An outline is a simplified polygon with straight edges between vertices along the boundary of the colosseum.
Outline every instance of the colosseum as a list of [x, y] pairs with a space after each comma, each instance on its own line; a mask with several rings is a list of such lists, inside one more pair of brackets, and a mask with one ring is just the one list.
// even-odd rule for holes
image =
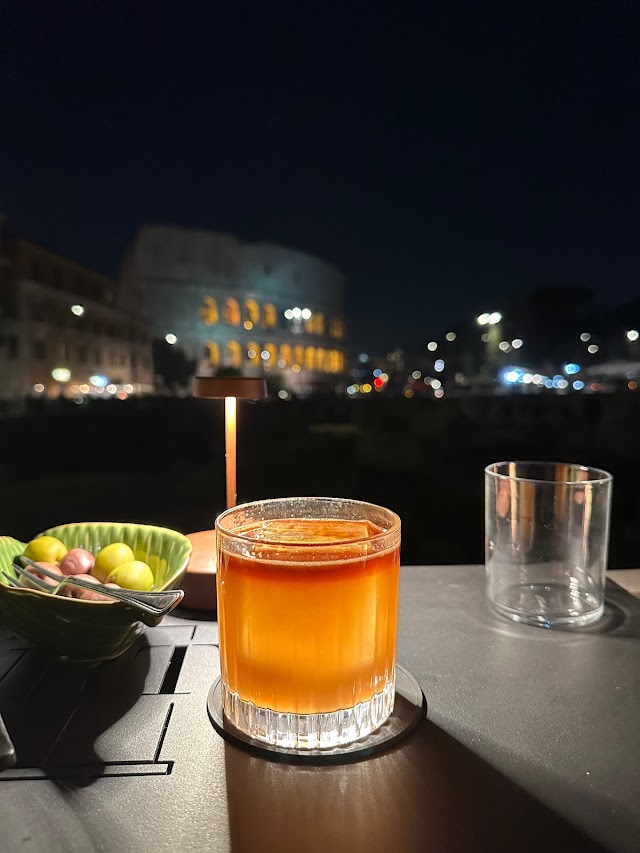
[[268, 243], [244, 244], [234, 237], [218, 233], [172, 227], [142, 226], [125, 256], [121, 272], [120, 303], [149, 320], [154, 338], [182, 348], [187, 358], [196, 360], [198, 373], [214, 373], [222, 367], [239, 369], [244, 375], [277, 375], [283, 388], [302, 395], [321, 390], [330, 391], [341, 385], [345, 368], [345, 277], [329, 263], [298, 251]]

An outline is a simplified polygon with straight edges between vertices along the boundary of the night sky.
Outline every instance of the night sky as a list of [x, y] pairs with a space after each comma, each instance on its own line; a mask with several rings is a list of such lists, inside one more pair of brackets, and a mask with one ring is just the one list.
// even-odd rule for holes
[[5, 1], [0, 10], [0, 81], [3, 118], [0, 139], [0, 203], [14, 229], [107, 273], [116, 274], [122, 252], [142, 223], [171, 224], [220, 230], [249, 241], [268, 240], [314, 253], [337, 264], [349, 276], [352, 341], [373, 349], [421, 342], [478, 311], [500, 309], [505, 293], [543, 283], [587, 284], [613, 304], [640, 295], [640, 23], [637, 0], [489, 2], [352, 3], [202, 2], [127, 0], [81, 3], [77, 0]]

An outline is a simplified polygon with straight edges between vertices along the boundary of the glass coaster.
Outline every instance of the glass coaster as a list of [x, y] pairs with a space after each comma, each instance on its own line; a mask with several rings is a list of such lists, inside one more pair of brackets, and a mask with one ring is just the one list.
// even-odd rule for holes
[[396, 665], [396, 693], [394, 707], [390, 717], [382, 726], [364, 738], [346, 745], [328, 749], [311, 749], [283, 748], [259, 741], [243, 733], [230, 723], [223, 715], [220, 678], [216, 679], [209, 692], [207, 702], [208, 713], [214, 728], [222, 737], [263, 757], [282, 762], [305, 764], [341, 763], [358, 760], [385, 750], [407, 736], [426, 715], [427, 705], [424, 695], [415, 678], [401, 666]]

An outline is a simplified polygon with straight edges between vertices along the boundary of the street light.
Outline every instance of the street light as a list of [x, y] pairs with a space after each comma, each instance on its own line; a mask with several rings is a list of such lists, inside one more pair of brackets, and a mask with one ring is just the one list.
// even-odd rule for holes
[[637, 330], [633, 329], [626, 331], [626, 336], [629, 341], [633, 342], [637, 341], [640, 336], [640, 332]]
[[497, 311], [489, 313], [486, 312], [479, 315], [476, 319], [477, 323], [482, 326], [487, 325], [495, 325], [501, 322], [502, 318], [501, 312]]

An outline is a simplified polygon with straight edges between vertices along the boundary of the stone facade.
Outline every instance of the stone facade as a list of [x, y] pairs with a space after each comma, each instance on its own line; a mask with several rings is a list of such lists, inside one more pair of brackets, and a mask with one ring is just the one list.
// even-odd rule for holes
[[286, 389], [302, 394], [321, 389], [332, 390], [342, 382], [345, 364], [344, 276], [330, 264], [300, 252], [268, 243], [244, 244], [232, 236], [203, 231], [159, 226], [143, 226], [125, 256], [120, 279], [119, 299], [122, 305], [141, 314], [150, 322], [155, 338], [180, 347], [188, 358], [196, 360], [199, 373], [215, 372], [222, 367], [236, 368], [246, 375], [275, 374]]
[[[153, 390], [153, 373], [150, 331], [147, 322], [116, 306], [116, 282], [29, 240], [10, 236], [5, 232], [0, 243], [0, 398], [15, 399], [32, 394], [73, 396], [87, 394], [118, 394], [143, 393]], [[92, 378], [100, 377], [98, 384], [91, 383]]]

